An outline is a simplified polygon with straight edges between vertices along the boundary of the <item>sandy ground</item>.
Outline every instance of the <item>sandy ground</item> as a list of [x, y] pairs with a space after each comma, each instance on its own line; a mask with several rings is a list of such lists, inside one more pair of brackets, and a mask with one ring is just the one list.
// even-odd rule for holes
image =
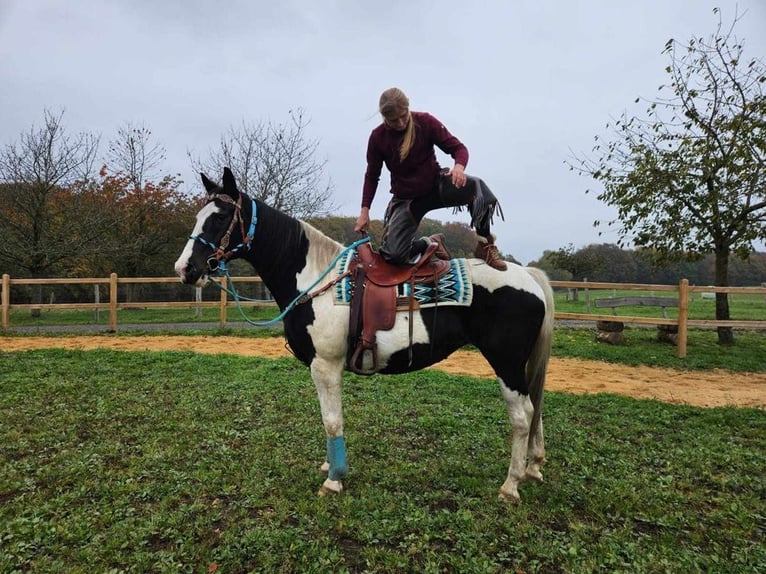
[[[631, 367], [600, 362], [553, 357], [549, 365], [546, 386], [548, 390], [576, 393], [611, 393], [705, 407], [733, 405], [766, 409], [766, 373], [735, 373], [719, 370], [705, 372], [681, 371], [644, 367]], [[42, 348], [90, 349], [101, 348], [126, 351], [145, 350], [181, 350], [215, 354], [223, 348], [237, 350], [237, 354], [273, 358], [289, 354], [283, 338], [242, 339], [232, 337], [188, 336], [113, 337], [104, 336], [60, 337], [0, 337], [0, 351], [15, 351]], [[448, 373], [493, 378], [493, 371], [478, 352], [459, 351], [434, 367]]]

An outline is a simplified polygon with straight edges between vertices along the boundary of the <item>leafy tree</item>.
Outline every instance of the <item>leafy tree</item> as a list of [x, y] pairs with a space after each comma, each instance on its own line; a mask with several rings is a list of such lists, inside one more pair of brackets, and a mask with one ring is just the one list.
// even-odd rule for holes
[[[3, 240], [0, 244], [0, 264], [32, 278], [60, 273], [66, 263], [85, 253], [96, 252], [103, 242], [104, 224], [91, 181], [91, 174], [99, 143], [98, 137], [83, 132], [74, 136], [67, 134], [62, 122], [63, 111], [57, 114], [45, 110], [43, 125], [20, 134], [18, 141], [5, 147], [0, 157], [0, 227], [3, 231]], [[33, 292], [33, 302], [40, 303], [41, 293], [39, 289]]]
[[732, 285], [757, 285], [766, 284], [766, 253], [753, 253], [746, 262], [740, 259], [732, 258], [730, 262], [730, 277]]
[[546, 272], [550, 280], [561, 281], [571, 281], [573, 277], [571, 272], [558, 266], [557, 252], [549, 250], [545, 250], [542, 256], [539, 260], [529, 262], [530, 266], [539, 268]]
[[[444, 234], [446, 244], [453, 257], [472, 257], [473, 252], [476, 245], [476, 235], [469, 225], [461, 222], [449, 222], [443, 223], [437, 220], [425, 218], [422, 222], [417, 236], [439, 233]], [[322, 232], [345, 245], [350, 244], [361, 237], [358, 233], [354, 233], [353, 229], [356, 219], [355, 217], [342, 216], [311, 217], [307, 221]], [[373, 244], [379, 246], [382, 238], [383, 224], [382, 220], [372, 220], [369, 231]]]
[[[760, 59], [744, 59], [742, 43], [733, 34], [737, 17], [726, 30], [720, 17], [716, 32], [708, 38], [694, 37], [685, 46], [669, 39], [664, 50], [671, 60], [666, 69], [670, 82], [659, 89], [670, 94], [649, 101], [645, 117], [632, 117], [626, 112], [608, 124], [612, 138], [603, 142], [597, 136], [592, 158], [577, 158], [572, 168], [604, 185], [597, 199], [617, 208], [620, 242], [631, 239], [636, 246], [646, 247], [658, 264], [680, 258], [697, 259], [711, 252], [715, 258], [715, 285], [728, 286], [730, 254], [746, 259], [756, 241], [766, 238], [766, 68]], [[720, 293], [716, 300], [716, 319], [729, 319], [728, 297]], [[734, 342], [731, 328], [718, 328], [719, 344]]]
[[105, 166], [101, 171], [100, 194], [111, 206], [110, 227], [108, 249], [109, 257], [90, 262], [95, 273], [116, 272], [121, 275], [132, 277], [159, 276], [167, 275], [169, 269], [188, 238], [189, 224], [199, 206], [199, 202], [192, 200], [178, 190], [179, 182], [174, 176], [165, 176], [158, 182], [145, 181], [141, 187], [136, 186], [133, 178], [121, 172], [110, 174]]
[[630, 283], [635, 281], [636, 277], [637, 266], [632, 252], [620, 249], [616, 244], [591, 244], [577, 252], [577, 257], [586, 262], [589, 268], [588, 273], [588, 279], [594, 281], [617, 282]]
[[209, 159], [203, 160], [189, 156], [195, 170], [205, 172], [215, 178], [226, 166], [230, 167], [241, 189], [256, 198], [264, 201], [273, 207], [296, 217], [320, 216], [331, 213], [335, 208], [332, 201], [333, 183], [323, 178], [326, 161], [318, 161], [314, 158], [319, 141], [307, 139], [305, 131], [309, 123], [303, 116], [302, 110], [290, 113], [290, 122], [286, 124], [276, 124], [271, 122], [249, 123], [243, 122], [239, 128], [232, 127], [222, 136], [218, 150], [211, 151]]
[[581, 250], [575, 250], [571, 243], [567, 247], [561, 248], [554, 252], [549, 252], [547, 258], [554, 267], [568, 272], [571, 276], [571, 280], [577, 281], [592, 280], [593, 275], [600, 265], [598, 261], [593, 260], [593, 253]]
[[171, 266], [173, 257], [177, 255], [188, 233], [188, 221], [180, 221], [189, 216], [190, 209], [198, 206], [197, 202], [187, 200], [179, 190], [180, 181], [177, 176], [168, 175], [160, 176], [162, 165], [165, 159], [165, 148], [152, 139], [151, 131], [146, 127], [127, 124], [118, 130], [118, 136], [109, 143], [108, 164], [101, 169], [101, 192], [113, 204], [112, 270], [127, 276], [165, 275]]

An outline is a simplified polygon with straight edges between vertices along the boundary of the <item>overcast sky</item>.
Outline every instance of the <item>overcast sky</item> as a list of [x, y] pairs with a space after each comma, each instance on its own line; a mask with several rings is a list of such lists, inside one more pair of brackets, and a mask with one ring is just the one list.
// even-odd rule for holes
[[[412, 109], [431, 112], [468, 146], [471, 156], [467, 172], [482, 177], [500, 199], [507, 219], [495, 227], [501, 249], [524, 263], [539, 258], [546, 249], [617, 241], [616, 233], [607, 230], [600, 236], [591, 223], [612, 218], [614, 214], [586, 192], [593, 182], [570, 172], [564, 162], [575, 152], [588, 152], [609, 119], [634, 108], [636, 96], [651, 98], [666, 80], [667, 57], [660, 54], [669, 38], [685, 42], [692, 36], [713, 34], [718, 21], [711, 9], [721, 5], [724, 21], [730, 22], [736, 9], [745, 15], [736, 29], [748, 57], [766, 58], [766, 0], [508, 0], [480, 1], [247, 0], [229, 1], [176, 0], [0, 0], [0, 146], [17, 141], [20, 133], [43, 123], [43, 110], [64, 111], [64, 125], [70, 133], [85, 131], [102, 135], [102, 150], [125, 122], [146, 126], [168, 153], [164, 173], [181, 173], [185, 189], [202, 189], [187, 159], [187, 151], [204, 157], [228, 128], [246, 122], [288, 122], [290, 110], [301, 108], [310, 120], [307, 137], [319, 140], [317, 160], [327, 160], [326, 173], [334, 185], [341, 215], [358, 215], [367, 138], [379, 121], [376, 104], [382, 90], [397, 85], [409, 95]], [[385, 170], [371, 214], [380, 218], [389, 197]], [[436, 219], [466, 221], [446, 210], [432, 214]], [[439, 154], [441, 164], [452, 166], [451, 158]]]

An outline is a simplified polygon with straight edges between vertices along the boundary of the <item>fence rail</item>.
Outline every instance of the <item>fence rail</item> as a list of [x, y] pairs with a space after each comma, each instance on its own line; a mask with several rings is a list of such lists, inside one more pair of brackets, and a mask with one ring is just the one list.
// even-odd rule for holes
[[[161, 308], [219, 308], [219, 321], [222, 328], [226, 326], [228, 308], [237, 304], [229, 301], [225, 291], [221, 291], [219, 299], [212, 301], [202, 301], [200, 295], [200, 288], [197, 288], [197, 298], [193, 301], [162, 301], [158, 302], [140, 301], [119, 301], [118, 290], [120, 285], [151, 284], [167, 284], [178, 285], [180, 280], [176, 277], [120, 278], [114, 272], [107, 278], [73, 278], [13, 279], [7, 274], [2, 275], [2, 286], [0, 290], [0, 310], [2, 329], [10, 328], [10, 309], [49, 310], [109, 310], [109, 331], [117, 331], [117, 311], [128, 309]], [[11, 304], [11, 287], [16, 286], [31, 286], [34, 285], [108, 285], [108, 301], [88, 303], [35, 303]], [[243, 277], [232, 278], [239, 284], [244, 283], [263, 283], [260, 277]], [[271, 302], [249, 302], [247, 306], [268, 306]], [[226, 279], [221, 279], [221, 284], [226, 287]]]
[[[2, 287], [0, 291], [0, 309], [3, 330], [10, 328], [10, 309], [69, 310], [109, 310], [109, 331], [117, 331], [117, 310], [144, 308], [218, 308], [220, 327], [226, 327], [228, 308], [237, 304], [228, 300], [227, 293], [221, 289], [219, 300], [202, 301], [198, 290], [196, 300], [180, 302], [175, 301], [135, 302], [119, 301], [118, 292], [119, 285], [140, 284], [178, 284], [178, 277], [120, 278], [114, 272], [107, 278], [61, 278], [13, 279], [7, 274], [2, 275]], [[659, 325], [677, 326], [678, 332], [677, 354], [679, 358], [685, 358], [687, 351], [687, 334], [689, 326], [710, 328], [721, 327], [766, 329], [766, 321], [756, 320], [725, 320], [689, 319], [688, 308], [690, 296], [694, 293], [766, 294], [766, 286], [752, 287], [690, 286], [687, 279], [682, 279], [678, 285], [571, 281], [550, 281], [553, 287], [584, 291], [587, 313], [555, 312], [556, 320], [590, 321], [595, 322], [612, 316], [590, 313], [590, 290], [650, 291], [675, 293], [678, 299], [678, 318], [634, 316], [619, 316], [619, 321], [630, 324]], [[29, 286], [34, 285], [108, 285], [108, 301], [88, 303], [37, 303], [11, 304], [11, 289], [15, 286]], [[234, 277], [236, 283], [261, 283], [260, 277]], [[249, 306], [268, 305], [272, 303], [248, 303]], [[225, 287], [225, 279], [221, 279]]]

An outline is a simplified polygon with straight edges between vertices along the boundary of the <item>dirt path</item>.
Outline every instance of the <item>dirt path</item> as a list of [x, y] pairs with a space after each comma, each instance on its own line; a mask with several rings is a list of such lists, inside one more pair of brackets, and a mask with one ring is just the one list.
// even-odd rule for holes
[[[701, 372], [617, 365], [601, 362], [553, 357], [549, 366], [546, 386], [548, 390], [576, 393], [594, 393], [605, 392], [705, 407], [732, 405], [745, 407], [766, 408], [766, 373], [732, 373], [720, 370]], [[234, 349], [241, 355], [274, 358], [289, 354], [283, 338], [242, 339], [231, 337], [196, 336], [109, 337], [104, 335], [60, 338], [44, 337], [0, 337], [0, 351], [16, 351], [43, 348], [89, 349], [102, 348], [127, 351], [144, 350], [182, 350], [216, 354], [223, 348]], [[478, 352], [459, 351], [434, 367], [448, 373], [493, 378], [493, 371]]]

